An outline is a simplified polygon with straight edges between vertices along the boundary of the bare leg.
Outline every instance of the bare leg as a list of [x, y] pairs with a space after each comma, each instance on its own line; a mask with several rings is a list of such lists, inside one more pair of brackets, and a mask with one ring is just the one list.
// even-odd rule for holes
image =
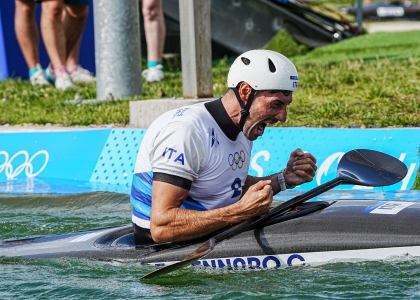
[[66, 48], [67, 52], [66, 63], [67, 68], [71, 69], [79, 65], [79, 56], [82, 37], [85, 26], [86, 20], [88, 16], [89, 8], [88, 6], [82, 6], [66, 5], [64, 9], [62, 21], [63, 23], [63, 27], [66, 38]]
[[66, 39], [65, 37], [61, 19], [64, 5], [62, 0], [50, 0], [42, 2], [41, 29], [43, 40], [48, 54], [54, 70], [65, 66], [66, 56]]
[[15, 31], [16, 35], [19, 45], [29, 69], [34, 69], [39, 62], [39, 37], [35, 17], [35, 13], [36, 3], [32, 0], [26, 1], [18, 0], [14, 2], [16, 6], [15, 15]]
[[166, 33], [166, 29], [162, 7], [162, 0], [142, 0], [142, 12], [144, 20], [144, 27], [147, 46], [147, 57], [148, 61], [161, 62], [164, 48], [165, 37]]

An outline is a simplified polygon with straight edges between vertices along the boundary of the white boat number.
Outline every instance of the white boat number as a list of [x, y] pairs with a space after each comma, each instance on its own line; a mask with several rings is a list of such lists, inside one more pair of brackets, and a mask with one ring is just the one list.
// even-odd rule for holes
[[408, 207], [416, 203], [414, 202], [401, 202], [391, 201], [387, 201], [385, 202], [379, 202], [379, 203], [365, 209], [363, 212], [373, 214], [382, 214], [395, 215], [399, 212]]

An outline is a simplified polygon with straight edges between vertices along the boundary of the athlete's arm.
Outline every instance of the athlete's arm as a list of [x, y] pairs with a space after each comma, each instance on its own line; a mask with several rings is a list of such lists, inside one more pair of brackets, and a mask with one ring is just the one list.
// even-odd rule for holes
[[198, 238], [222, 228], [228, 225], [238, 223], [254, 216], [261, 215], [267, 213], [271, 205], [273, 195], [270, 181], [260, 181], [254, 185], [249, 187], [247, 192], [237, 203], [221, 208], [204, 211], [199, 211], [184, 209], [180, 207], [188, 195], [188, 190], [184, 188], [160, 181], [154, 181], [152, 189], [152, 208], [150, 228], [152, 236], [155, 242], [172, 242], [188, 240]]

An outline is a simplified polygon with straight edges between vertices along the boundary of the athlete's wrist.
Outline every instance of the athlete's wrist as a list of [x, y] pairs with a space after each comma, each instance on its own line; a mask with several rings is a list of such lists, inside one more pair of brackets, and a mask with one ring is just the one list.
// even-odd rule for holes
[[280, 185], [280, 189], [281, 191], [285, 191], [287, 189], [291, 189], [295, 187], [294, 185], [290, 185], [287, 183], [285, 175], [286, 169], [284, 168], [279, 172], [277, 177], [279, 185]]

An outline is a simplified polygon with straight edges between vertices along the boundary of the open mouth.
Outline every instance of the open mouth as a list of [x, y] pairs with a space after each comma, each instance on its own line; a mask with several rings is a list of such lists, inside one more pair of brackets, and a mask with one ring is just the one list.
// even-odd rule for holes
[[268, 123], [262, 122], [258, 124], [257, 128], [257, 132], [258, 136], [262, 136], [264, 132], [265, 128], [268, 125], [266, 124]]

